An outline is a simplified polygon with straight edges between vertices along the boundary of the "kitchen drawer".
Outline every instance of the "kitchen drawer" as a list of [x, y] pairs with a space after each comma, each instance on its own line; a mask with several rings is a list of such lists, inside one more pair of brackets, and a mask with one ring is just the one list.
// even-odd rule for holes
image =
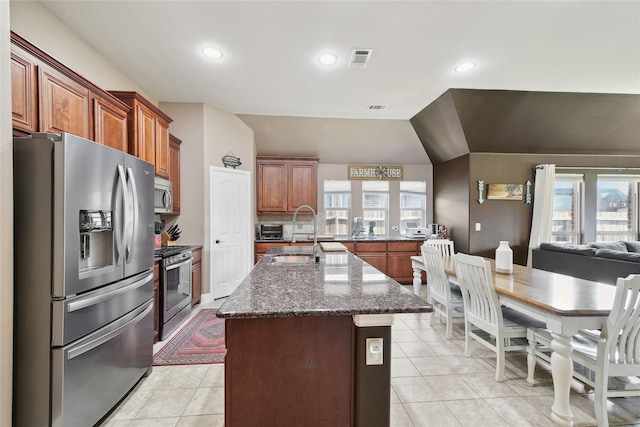
[[387, 242], [387, 252], [410, 252], [417, 253], [419, 250], [420, 243], [411, 241], [413, 242]]
[[387, 250], [386, 242], [355, 242], [355, 249], [356, 253], [363, 252], [386, 252]]
[[267, 243], [255, 243], [255, 247], [254, 249], [256, 253], [260, 253], [263, 254], [267, 252], [271, 247], [278, 246], [289, 246], [289, 242], [271, 242]]

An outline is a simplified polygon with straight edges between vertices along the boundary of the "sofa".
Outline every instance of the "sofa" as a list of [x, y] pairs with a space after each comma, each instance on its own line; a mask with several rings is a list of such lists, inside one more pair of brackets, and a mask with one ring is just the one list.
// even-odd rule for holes
[[542, 243], [539, 248], [532, 251], [532, 267], [535, 268], [585, 279], [615, 285], [618, 277], [625, 277], [631, 274], [640, 274], [640, 241], [620, 242], [593, 242], [582, 245], [575, 245], [559, 243]]

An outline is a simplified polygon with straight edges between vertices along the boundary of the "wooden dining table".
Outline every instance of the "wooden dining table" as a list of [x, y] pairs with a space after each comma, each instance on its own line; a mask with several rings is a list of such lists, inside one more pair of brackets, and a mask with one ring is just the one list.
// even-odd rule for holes
[[[552, 335], [552, 347], [551, 364], [554, 392], [554, 402], [551, 408], [551, 418], [558, 425], [573, 426], [573, 417], [570, 407], [569, 398], [573, 367], [571, 337], [581, 329], [600, 329], [605, 325], [606, 319], [612, 308], [615, 294], [615, 286], [518, 265], [513, 265], [513, 274], [496, 273], [494, 260], [486, 259], [491, 262], [493, 282], [501, 304], [545, 322]], [[445, 257], [444, 263], [446, 273], [451, 276], [456, 276], [454, 257]]]

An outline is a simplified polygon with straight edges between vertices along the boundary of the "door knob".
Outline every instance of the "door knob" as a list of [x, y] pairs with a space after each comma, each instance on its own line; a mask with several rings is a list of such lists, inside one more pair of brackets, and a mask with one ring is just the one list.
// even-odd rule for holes
[[215, 242], [216, 244], [223, 243], [223, 241], [217, 239]]

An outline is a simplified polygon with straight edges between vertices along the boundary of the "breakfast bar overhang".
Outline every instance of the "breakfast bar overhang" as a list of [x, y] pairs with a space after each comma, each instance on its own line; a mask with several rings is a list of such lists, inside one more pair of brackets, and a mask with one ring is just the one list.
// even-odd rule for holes
[[[391, 325], [394, 313], [429, 312], [433, 310], [424, 300], [349, 252], [322, 252], [319, 262], [306, 262], [296, 255], [312, 254], [312, 246], [273, 247], [260, 261], [218, 311], [217, 316], [225, 318], [227, 353], [225, 363], [225, 425], [233, 427], [290, 425], [339, 426], [389, 425], [390, 400]], [[286, 258], [292, 262], [280, 262]]]

